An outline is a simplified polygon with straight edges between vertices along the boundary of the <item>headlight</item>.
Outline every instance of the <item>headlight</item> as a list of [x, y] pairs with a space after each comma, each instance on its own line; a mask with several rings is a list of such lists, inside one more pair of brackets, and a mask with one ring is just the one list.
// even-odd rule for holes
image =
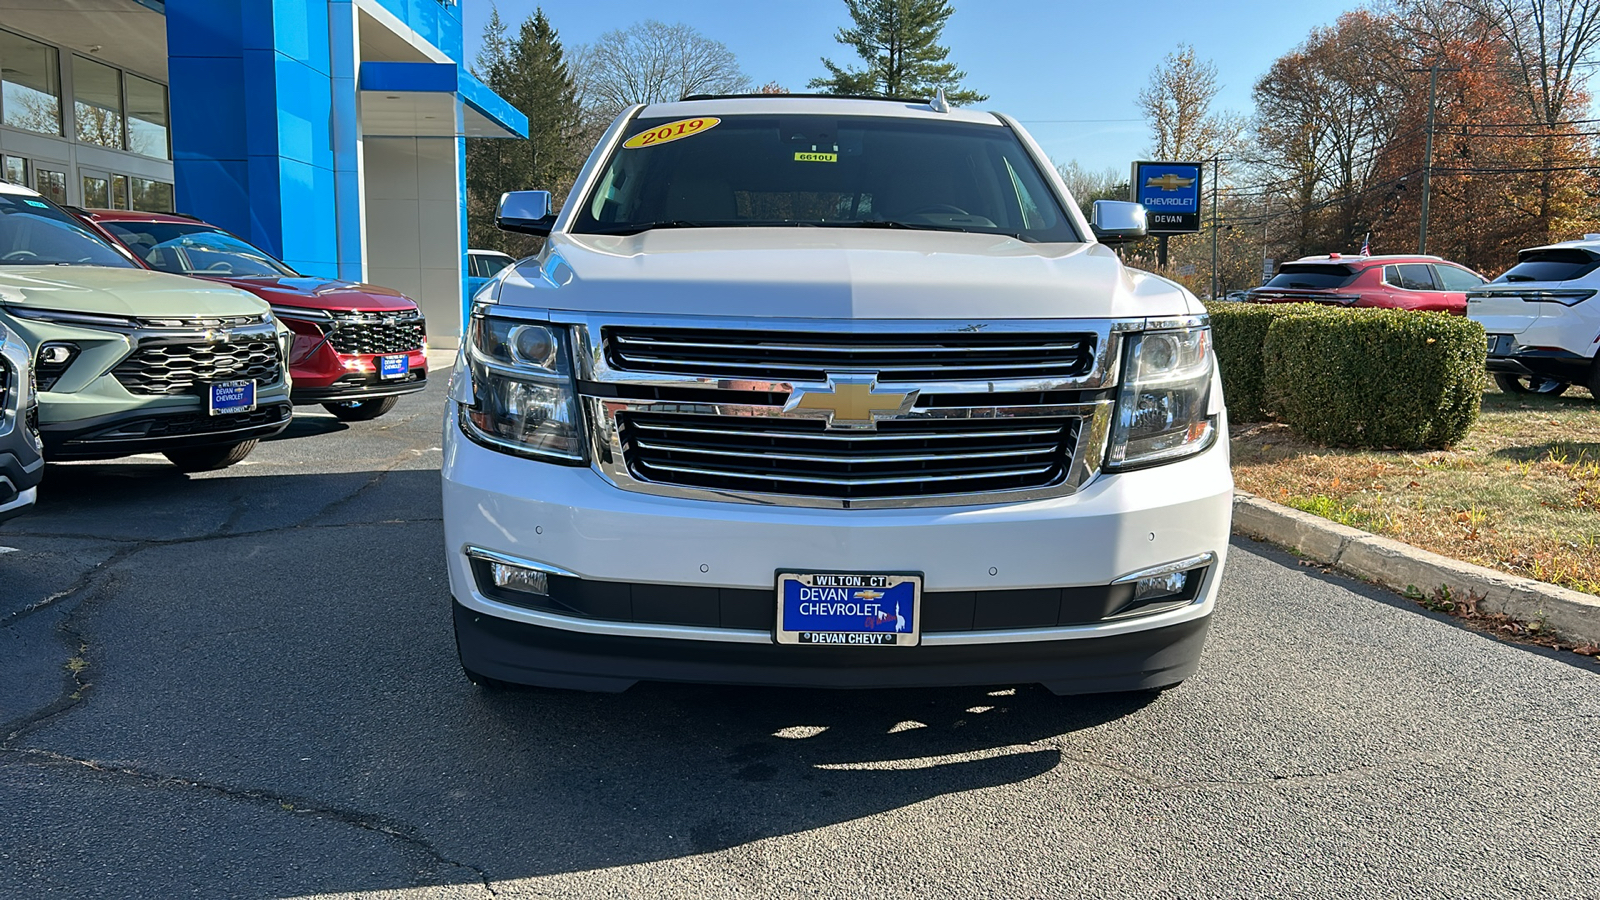
[[1129, 336], [1125, 350], [1124, 371], [1108, 459], [1108, 469], [1128, 468], [1165, 462], [1196, 454], [1211, 446], [1218, 424], [1208, 413], [1214, 364], [1209, 328], [1203, 326], [1179, 330], [1146, 332]]
[[566, 328], [542, 323], [473, 315], [464, 356], [470, 378], [471, 398], [463, 401], [460, 426], [473, 439], [500, 450], [572, 463], [584, 462], [584, 445]]

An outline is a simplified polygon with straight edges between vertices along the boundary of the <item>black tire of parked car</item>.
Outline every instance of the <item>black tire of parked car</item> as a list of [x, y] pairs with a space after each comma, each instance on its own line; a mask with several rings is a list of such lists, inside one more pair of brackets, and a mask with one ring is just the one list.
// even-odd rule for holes
[[1586, 386], [1589, 390], [1596, 401], [1600, 401], [1600, 355], [1596, 359], [1591, 365], [1590, 371]]
[[342, 421], [367, 421], [375, 419], [391, 411], [400, 399], [396, 396], [333, 403], [323, 403], [324, 408]]
[[257, 444], [258, 440], [249, 440], [237, 444], [212, 446], [164, 451], [164, 455], [181, 471], [191, 473], [224, 469], [244, 460], [253, 450]]
[[[1569, 383], [1559, 381], [1538, 376], [1523, 376], [1506, 373], [1494, 373], [1494, 379], [1499, 388], [1506, 393], [1527, 395], [1534, 394], [1553, 397], [1561, 395], [1570, 387]], [[1591, 377], [1591, 384], [1595, 381]]]

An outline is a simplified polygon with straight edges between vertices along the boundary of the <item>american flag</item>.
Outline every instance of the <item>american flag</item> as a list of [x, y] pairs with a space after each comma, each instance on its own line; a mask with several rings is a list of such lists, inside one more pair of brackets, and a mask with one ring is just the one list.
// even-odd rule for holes
[[1360, 257], [1370, 257], [1371, 253], [1370, 248], [1370, 231], [1364, 237], [1359, 253]]

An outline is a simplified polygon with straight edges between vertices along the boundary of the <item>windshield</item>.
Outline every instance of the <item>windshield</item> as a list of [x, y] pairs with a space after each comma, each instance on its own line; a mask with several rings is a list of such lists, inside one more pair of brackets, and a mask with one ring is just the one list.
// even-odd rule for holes
[[132, 268], [135, 264], [66, 213], [45, 201], [25, 195], [0, 193], [0, 265], [85, 265]]
[[917, 119], [807, 115], [742, 115], [685, 119], [641, 119], [629, 124], [627, 139], [615, 149], [573, 221], [573, 232], [622, 235], [660, 227], [761, 226], [877, 227], [1004, 234], [1030, 241], [1064, 242], [1081, 240], [1017, 136], [1004, 126]]
[[1325, 289], [1342, 287], [1355, 278], [1357, 271], [1348, 266], [1320, 264], [1285, 264], [1275, 276], [1263, 286], [1275, 288], [1308, 289]]
[[1571, 280], [1582, 277], [1600, 266], [1600, 260], [1585, 250], [1564, 248], [1523, 252], [1518, 263], [1494, 280], [1494, 283], [1542, 282], [1555, 282]]
[[272, 258], [263, 251], [229, 234], [202, 223], [103, 221], [102, 225], [154, 268], [166, 272], [185, 275], [206, 275], [236, 277], [293, 277], [295, 272]]

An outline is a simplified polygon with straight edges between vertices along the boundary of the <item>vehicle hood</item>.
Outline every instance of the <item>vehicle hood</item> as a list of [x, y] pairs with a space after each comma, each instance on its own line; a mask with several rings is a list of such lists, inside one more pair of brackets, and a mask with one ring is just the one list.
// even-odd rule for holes
[[130, 317], [252, 316], [267, 312], [267, 306], [256, 297], [226, 285], [145, 269], [83, 266], [0, 266], [0, 305]]
[[207, 280], [223, 283], [252, 293], [271, 304], [301, 308], [335, 311], [397, 311], [414, 309], [417, 305], [403, 293], [381, 286], [308, 276], [265, 278], [229, 278], [206, 276]]
[[1099, 243], [1035, 244], [995, 235], [937, 232], [895, 232], [816, 228], [703, 228], [652, 231], [630, 236], [552, 234], [542, 255], [505, 269], [491, 296], [501, 303], [543, 309], [633, 314], [854, 319], [907, 319], [1125, 317], [1198, 313], [1202, 309], [1189, 293], [1170, 281], [1124, 268], [1113, 251]]

